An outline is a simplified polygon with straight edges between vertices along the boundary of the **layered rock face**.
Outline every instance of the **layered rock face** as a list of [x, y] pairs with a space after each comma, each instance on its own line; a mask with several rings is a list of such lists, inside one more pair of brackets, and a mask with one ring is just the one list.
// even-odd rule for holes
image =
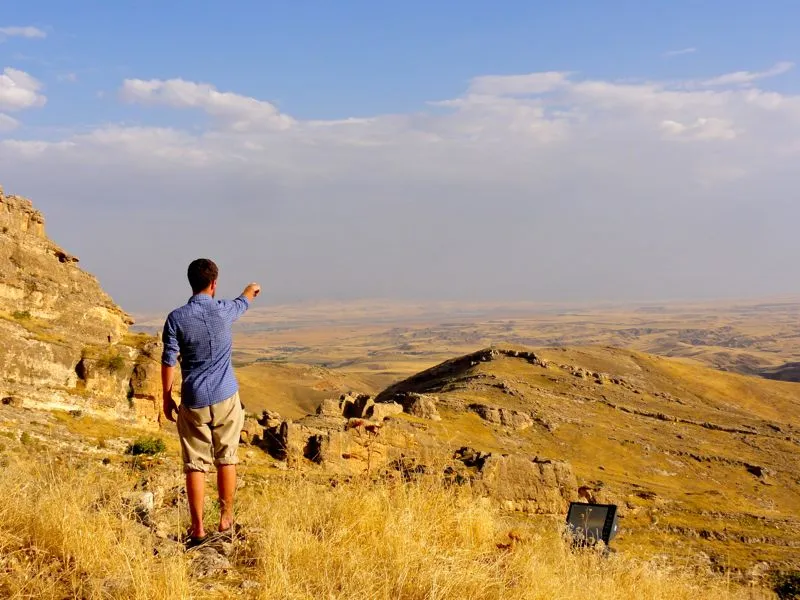
[[339, 475], [376, 474], [401, 477], [407, 480], [423, 474], [442, 476], [448, 484], [468, 486], [481, 497], [498, 502], [506, 509], [536, 514], [563, 515], [570, 502], [578, 499], [578, 483], [570, 463], [520, 454], [498, 454], [481, 452], [469, 447], [463, 447], [453, 452], [447, 441], [432, 431], [429, 424], [438, 422], [441, 418], [436, 410], [436, 397], [412, 394], [409, 409], [422, 400], [433, 409], [411, 421], [401, 417], [405, 407], [398, 403], [376, 403], [370, 395], [349, 393], [337, 399], [325, 399], [315, 413], [296, 421], [284, 420], [276, 413], [265, 411], [261, 419], [248, 418], [242, 433], [242, 442], [262, 447], [280, 461], [283, 468], [312, 468], [314, 464]]
[[79, 268], [77, 259], [46, 237], [44, 217], [26, 198], [5, 194], [0, 187], [0, 341], [0, 396], [20, 398], [23, 402], [113, 412], [132, 417], [157, 418], [156, 399], [160, 396], [158, 366], [160, 349], [156, 338], [130, 334], [128, 330], [133, 321], [101, 288], [96, 278]]

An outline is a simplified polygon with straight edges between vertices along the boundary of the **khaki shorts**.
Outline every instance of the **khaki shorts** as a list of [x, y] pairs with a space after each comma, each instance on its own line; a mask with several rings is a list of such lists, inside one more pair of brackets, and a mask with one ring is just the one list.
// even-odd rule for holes
[[224, 401], [210, 406], [193, 409], [180, 405], [178, 412], [177, 423], [185, 472], [197, 471], [208, 472], [211, 463], [216, 466], [238, 464], [237, 451], [245, 416], [244, 410], [238, 392]]

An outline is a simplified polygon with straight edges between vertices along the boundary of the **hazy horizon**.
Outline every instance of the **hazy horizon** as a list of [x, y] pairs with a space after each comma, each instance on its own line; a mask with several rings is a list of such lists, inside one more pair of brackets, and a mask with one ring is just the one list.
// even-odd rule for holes
[[302, 8], [243, 3], [236, 12], [218, 5], [191, 13], [177, 7], [141, 8], [127, 1], [98, 7], [84, 14], [51, 1], [6, 8], [0, 19], [0, 181], [6, 192], [30, 197], [46, 217], [49, 236], [79, 258], [124, 309], [137, 314], [168, 310], [188, 298], [185, 266], [198, 255], [213, 258], [221, 266], [221, 296], [232, 296], [253, 279], [265, 286], [264, 304], [372, 298], [412, 301], [648, 302], [765, 297], [800, 294], [799, 235], [800, 80], [794, 65], [800, 44], [792, 29], [800, 8], [789, 4], [767, 10], [742, 1], [702, 5], [680, 0], [663, 9], [613, 2], [601, 7], [587, 1], [537, 10], [517, 0], [499, 8], [466, 1], [457, 10], [415, 2], [384, 8], [361, 2], [335, 7], [312, 3], [316, 18], [308, 20]]

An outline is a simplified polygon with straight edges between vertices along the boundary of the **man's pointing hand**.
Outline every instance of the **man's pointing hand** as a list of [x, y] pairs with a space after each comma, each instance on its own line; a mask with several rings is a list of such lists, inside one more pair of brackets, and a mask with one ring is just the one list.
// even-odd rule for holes
[[243, 297], [244, 296], [250, 301], [254, 300], [260, 293], [262, 287], [257, 283], [249, 283], [242, 293]]

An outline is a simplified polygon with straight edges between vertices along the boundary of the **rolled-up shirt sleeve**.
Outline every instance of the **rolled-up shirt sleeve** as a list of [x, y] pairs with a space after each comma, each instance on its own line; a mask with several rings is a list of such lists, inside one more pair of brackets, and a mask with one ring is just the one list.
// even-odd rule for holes
[[241, 295], [233, 300], [221, 300], [220, 302], [230, 322], [236, 321], [240, 317], [246, 312], [250, 304], [248, 300], [244, 295]]
[[170, 315], [165, 322], [162, 336], [163, 348], [161, 361], [163, 365], [170, 366], [175, 366], [177, 362], [179, 351], [179, 345], [175, 325]]

